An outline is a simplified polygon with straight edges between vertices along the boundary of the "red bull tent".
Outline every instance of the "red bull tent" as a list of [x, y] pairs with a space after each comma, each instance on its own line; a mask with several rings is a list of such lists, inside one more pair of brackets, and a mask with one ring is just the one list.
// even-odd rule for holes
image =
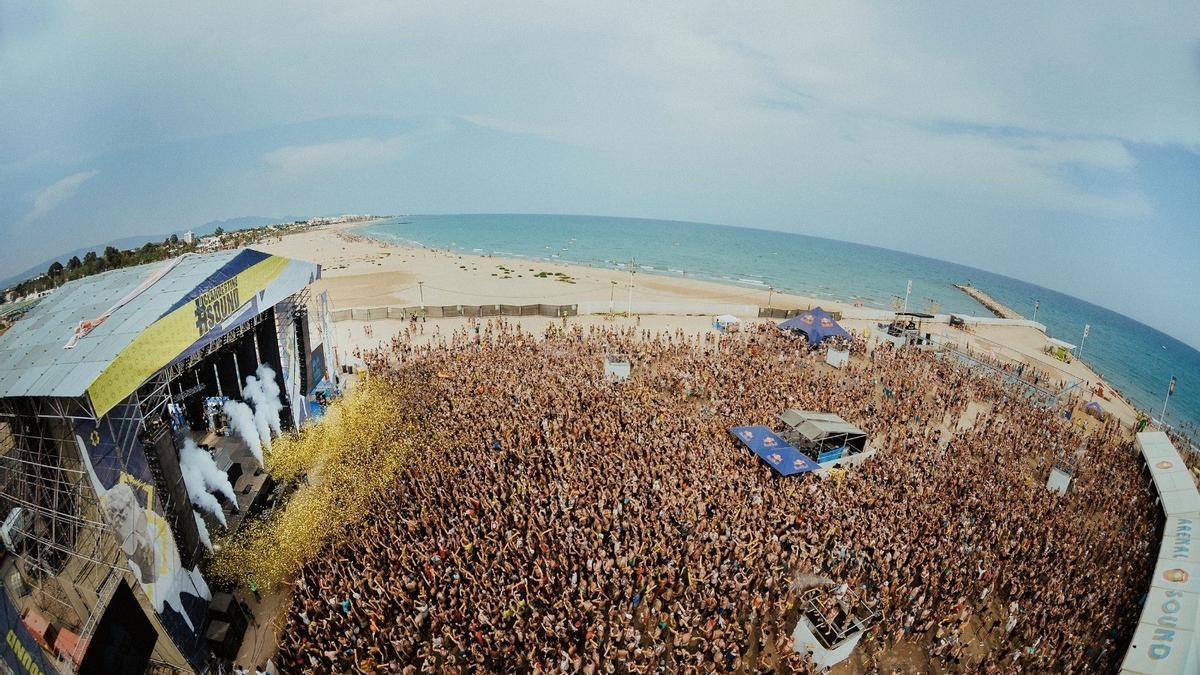
[[805, 334], [810, 344], [818, 344], [824, 340], [833, 337], [850, 338], [849, 333], [837, 323], [829, 313], [819, 307], [804, 312], [778, 325], [780, 329], [797, 332]]
[[731, 427], [729, 431], [732, 435], [778, 474], [785, 476], [813, 471], [821, 468], [817, 463], [790, 445], [765, 425]]

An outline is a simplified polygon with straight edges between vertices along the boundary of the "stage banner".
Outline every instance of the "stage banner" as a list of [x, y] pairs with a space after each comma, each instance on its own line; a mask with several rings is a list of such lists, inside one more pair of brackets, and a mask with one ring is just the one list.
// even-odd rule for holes
[[172, 640], [189, 661], [199, 669], [206, 662], [202, 633], [211, 594], [199, 570], [184, 568], [162, 503], [155, 491], [155, 484], [138, 434], [141, 430], [140, 415], [131, 403], [121, 403], [99, 422], [81, 421], [75, 426], [75, 437], [88, 474], [105, 518], [128, 562], [130, 571], [143, 590]]
[[0, 649], [0, 664], [6, 668], [5, 672], [24, 675], [56, 675], [60, 672], [50, 665], [50, 661], [24, 624], [16, 607], [13, 603], [6, 590], [0, 587], [0, 629], [4, 634], [4, 645]]
[[109, 364], [88, 388], [88, 395], [98, 417], [103, 416], [156, 372], [178, 358], [191, 353], [300, 289], [319, 275], [319, 267], [314, 264], [248, 250], [242, 252], [186, 295], [183, 299], [133, 339]]
[[319, 318], [318, 327], [324, 353], [325, 376], [328, 380], [334, 392], [341, 391], [339, 366], [334, 345], [334, 334], [332, 328], [328, 291], [322, 291], [319, 296]]
[[293, 315], [294, 304], [290, 302], [284, 302], [276, 306], [277, 335], [280, 354], [281, 376], [283, 383], [281, 398], [290, 406], [293, 424], [297, 429], [307, 417], [307, 406], [300, 375], [300, 360], [307, 357], [299, 353], [297, 338], [297, 328]]

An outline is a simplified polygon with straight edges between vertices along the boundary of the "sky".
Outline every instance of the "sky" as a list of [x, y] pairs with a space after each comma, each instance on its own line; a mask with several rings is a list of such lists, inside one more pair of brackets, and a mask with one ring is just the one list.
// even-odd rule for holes
[[250, 216], [501, 212], [568, 213], [676, 219], [783, 230], [892, 248], [971, 265], [1039, 284], [1109, 307], [1200, 347], [1200, 34], [1200, 3], [1163, 3], [826, 3], [324, 2], [0, 2], [0, 237], [0, 279], [64, 251], [134, 235], [180, 231], [213, 220]]

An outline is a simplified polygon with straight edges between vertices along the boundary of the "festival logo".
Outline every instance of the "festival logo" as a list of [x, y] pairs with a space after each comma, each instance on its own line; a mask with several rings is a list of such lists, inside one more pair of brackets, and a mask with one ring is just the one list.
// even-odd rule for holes
[[752, 440], [754, 437], [754, 432], [750, 430], [745, 430], [739, 433], [744, 439], [748, 440]]
[[1164, 579], [1171, 582], [1182, 583], [1186, 583], [1189, 579], [1189, 574], [1186, 570], [1178, 568], [1165, 570], [1163, 574]]
[[796, 469], [801, 469], [805, 467], [805, 462], [800, 459], [795, 459], [792, 466]]
[[778, 453], [772, 453], [769, 457], [769, 459], [772, 463], [777, 465], [781, 463], [783, 457]]
[[770, 436], [766, 436], [763, 440], [764, 447], [773, 447], [777, 445], [776, 440]]
[[822, 317], [820, 320], [820, 326], [823, 328], [833, 328], [833, 322], [827, 317]]
[[199, 295], [195, 300], [195, 310], [196, 326], [200, 335], [206, 334], [209, 330], [231, 314], [241, 305], [236, 279], [228, 279]]
[[1155, 466], [1160, 469], [1165, 470], [1173, 468], [1173, 462], [1166, 460], [1158, 462]]
[[805, 314], [800, 317], [801, 322], [809, 325], [813, 324], [815, 319], [812, 314]]

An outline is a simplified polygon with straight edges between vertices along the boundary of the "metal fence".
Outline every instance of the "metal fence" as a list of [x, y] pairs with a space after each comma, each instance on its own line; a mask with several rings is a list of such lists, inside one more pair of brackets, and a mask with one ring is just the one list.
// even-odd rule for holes
[[465, 317], [483, 318], [505, 316], [540, 316], [556, 318], [565, 316], [569, 317], [578, 316], [578, 305], [562, 305], [540, 304], [520, 305], [490, 304], [488, 305], [450, 305], [442, 306], [428, 305], [424, 307], [402, 307], [398, 306], [342, 309], [330, 311], [330, 319], [335, 322], [347, 320], [370, 321], [389, 319], [405, 320], [414, 317], [444, 318]]
[[[768, 308], [758, 307], [758, 318], [785, 319], [792, 318], [804, 312], [808, 311], [808, 309], [796, 309]], [[842, 320], [842, 312], [830, 311], [827, 313], [836, 321]]]
[[[469, 317], [479, 318], [498, 317], [540, 316], [553, 318], [578, 316], [580, 312], [579, 305], [530, 304], [526, 305], [491, 304], [487, 305], [459, 305], [403, 307], [395, 306], [331, 310], [330, 319], [335, 322], [348, 320], [361, 321], [373, 321], [389, 319], [405, 320], [414, 317], [442, 318]], [[757, 318], [785, 319], [794, 317], [808, 310], [757, 307]], [[841, 320], [843, 315], [839, 312], [828, 312], [836, 320]]]

